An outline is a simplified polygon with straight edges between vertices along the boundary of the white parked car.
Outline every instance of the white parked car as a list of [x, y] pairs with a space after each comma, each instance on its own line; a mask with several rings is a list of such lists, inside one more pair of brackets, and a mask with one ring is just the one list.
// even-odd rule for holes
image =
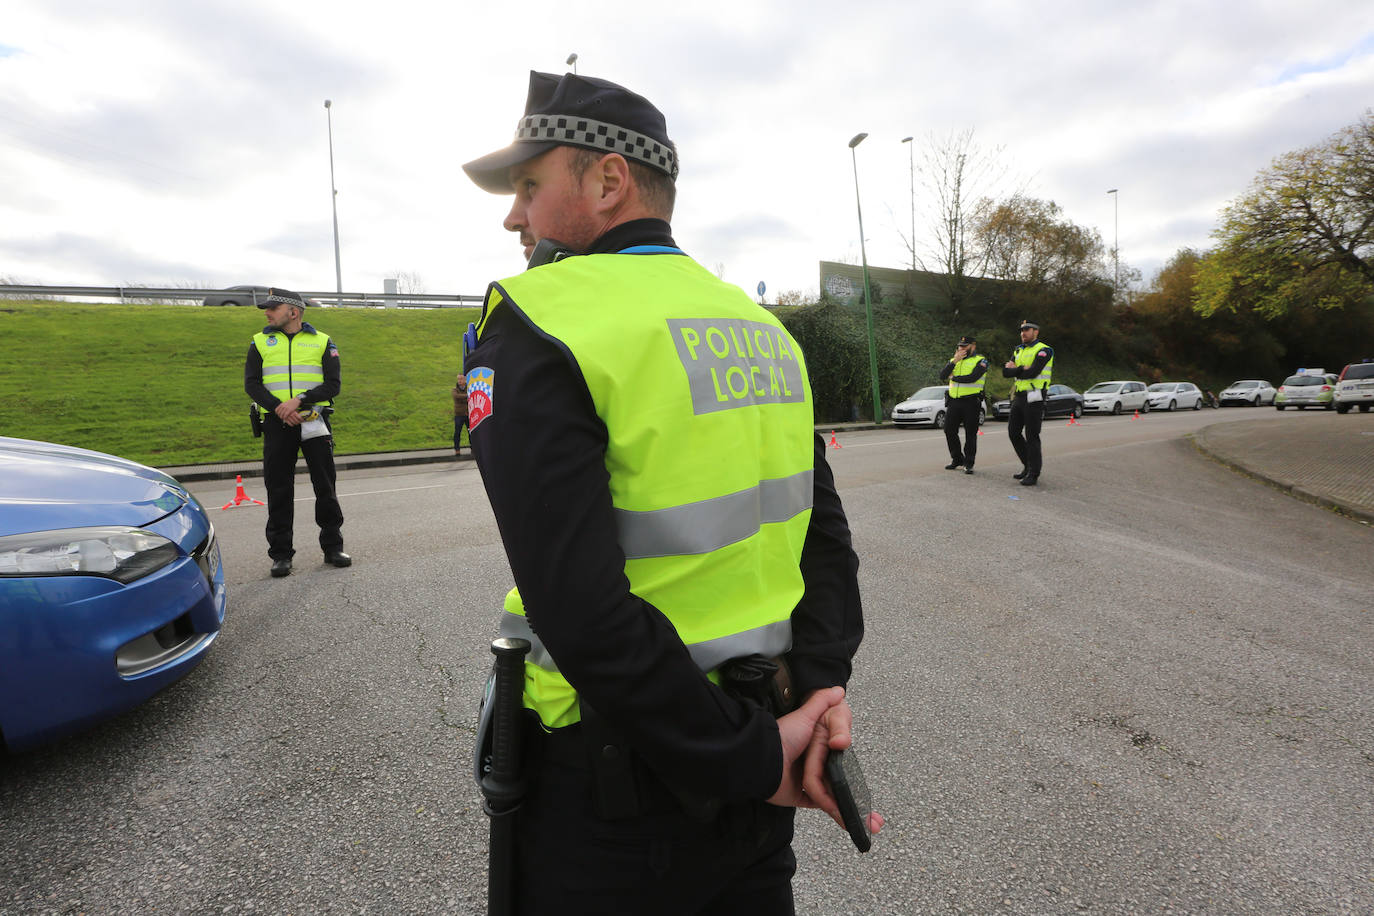
[[1198, 410], [1202, 406], [1203, 394], [1197, 386], [1189, 382], [1152, 383], [1147, 389], [1149, 409], [1172, 411], [1176, 409], [1189, 409]]
[[1234, 404], [1239, 404], [1258, 407], [1264, 405], [1273, 403], [1277, 391], [1269, 382], [1262, 380], [1242, 380], [1233, 383], [1221, 392], [1218, 398], [1219, 405], [1223, 407]]
[[1334, 398], [1335, 408], [1338, 413], [1347, 413], [1353, 407], [1358, 407], [1361, 412], [1369, 412], [1374, 406], [1374, 362], [1347, 365], [1340, 376]]
[[[945, 401], [947, 386], [929, 386], [919, 390], [892, 409], [890, 417], [895, 426], [912, 426], [931, 425], [936, 428], [943, 428], [946, 414]], [[979, 425], [983, 424], [986, 418], [986, 403], [980, 407]]]
[[1109, 381], [1093, 385], [1083, 393], [1083, 408], [1085, 412], [1093, 412], [1119, 414], [1128, 411], [1148, 412], [1150, 408], [1146, 387], [1142, 381]]

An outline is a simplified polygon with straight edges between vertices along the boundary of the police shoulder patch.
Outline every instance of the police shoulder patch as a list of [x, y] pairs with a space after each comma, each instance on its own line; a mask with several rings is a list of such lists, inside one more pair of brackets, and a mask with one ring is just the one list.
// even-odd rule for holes
[[468, 413], [468, 427], [470, 432], [475, 431], [482, 421], [493, 414], [494, 406], [494, 372], [491, 368], [478, 366], [472, 369], [466, 374], [468, 395], [467, 399]]

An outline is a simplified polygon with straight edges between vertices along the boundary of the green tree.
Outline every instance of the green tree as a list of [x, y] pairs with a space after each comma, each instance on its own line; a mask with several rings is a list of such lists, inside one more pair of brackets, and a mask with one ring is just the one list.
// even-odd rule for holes
[[1368, 300], [1374, 293], [1374, 149], [1374, 111], [1367, 111], [1363, 118], [1319, 144], [1282, 155], [1257, 176], [1248, 192], [1224, 211], [1223, 223], [1213, 234], [1218, 243], [1216, 251], [1199, 266], [1195, 304], [1202, 314], [1247, 308], [1271, 318], [1309, 309], [1343, 309]]

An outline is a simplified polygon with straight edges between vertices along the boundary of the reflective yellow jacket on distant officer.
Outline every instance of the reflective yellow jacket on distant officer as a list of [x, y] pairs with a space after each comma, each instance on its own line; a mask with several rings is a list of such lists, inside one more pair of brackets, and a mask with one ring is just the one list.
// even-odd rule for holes
[[[630, 590], [666, 615], [702, 671], [711, 672], [728, 659], [757, 653], [773, 657], [791, 648], [791, 614], [804, 592], [799, 563], [813, 502], [813, 400], [800, 349], [781, 323], [742, 293], [683, 255], [620, 253], [571, 257], [492, 285], [479, 335], [496, 309], [514, 307], [538, 330], [568, 348], [608, 435], [605, 463]], [[501, 635], [527, 638], [534, 644], [526, 665], [525, 701], [550, 728], [579, 721], [577, 696], [528, 625], [518, 591], [510, 591], [502, 618]], [[730, 449], [730, 461], [721, 461], [721, 447]]]
[[[302, 330], [291, 336], [275, 331], [262, 331], [253, 337], [254, 344], [262, 358], [262, 379], [267, 390], [284, 402], [324, 383], [323, 359], [330, 347], [330, 337], [307, 324], [302, 324]], [[330, 405], [331, 401], [323, 401], [324, 406]]]
[[[1051, 350], [1051, 355], [1037, 376], [1032, 379], [1026, 379], [1016, 378], [1014, 385], [1014, 392], [1018, 393], [1028, 391], [1033, 388], [1047, 389], [1051, 382], [1054, 358]], [[1015, 350], [1013, 361], [1018, 369], [1024, 369], [1030, 366], [1039, 352], [1044, 349], [1049, 349], [1047, 345], [1037, 340], [1030, 344], [1020, 346]]]

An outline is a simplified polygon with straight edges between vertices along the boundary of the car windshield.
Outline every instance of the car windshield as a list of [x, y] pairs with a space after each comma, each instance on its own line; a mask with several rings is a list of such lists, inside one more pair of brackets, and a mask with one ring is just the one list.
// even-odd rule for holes
[[1153, 392], [1171, 392], [1175, 390], [1175, 384], [1171, 383], [1157, 383], [1149, 386], [1148, 391]]
[[1365, 364], [1351, 365], [1345, 374], [1345, 379], [1363, 379], [1374, 378], [1374, 363], [1369, 363]]
[[943, 398], [947, 390], [944, 386], [931, 386], [919, 390], [912, 395], [908, 400], [934, 400]]
[[1119, 392], [1123, 383], [1115, 382], [1109, 383], [1100, 383], [1093, 386], [1087, 390], [1086, 394], [1106, 394]]
[[1245, 389], [1258, 387], [1259, 383], [1255, 381], [1241, 381], [1234, 383], [1229, 387], [1233, 389]]
[[1316, 386], [1325, 384], [1325, 380], [1321, 376], [1296, 375], [1285, 379], [1284, 386], [1291, 387], [1295, 387]]

